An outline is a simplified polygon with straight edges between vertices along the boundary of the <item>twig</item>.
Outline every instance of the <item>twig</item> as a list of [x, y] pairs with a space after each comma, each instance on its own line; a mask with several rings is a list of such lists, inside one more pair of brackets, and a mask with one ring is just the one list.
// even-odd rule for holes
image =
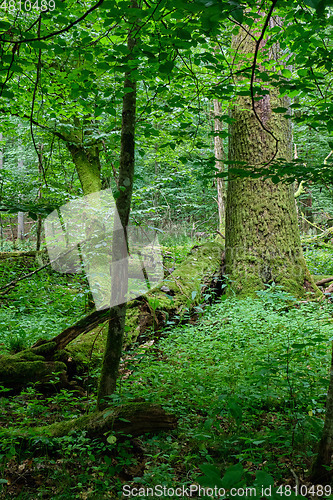
[[50, 34], [41, 37], [33, 38], [26, 38], [18, 41], [8, 40], [1, 38], [0, 39], [1, 42], [12, 44], [16, 44], [29, 43], [36, 41], [43, 41], [54, 37], [58, 35], [66, 32], [70, 30], [74, 26], [79, 23], [83, 20], [92, 12], [98, 8], [102, 4], [104, 0], [100, 0], [89, 9], [81, 16], [64, 28], [56, 31]]
[[326, 278], [319, 281], [315, 283], [317, 286], [321, 286], [327, 283], [329, 283], [333, 281], [333, 275], [332, 277]]
[[296, 485], [297, 489], [298, 492], [299, 488], [300, 481], [298, 477], [294, 471], [295, 470], [291, 469], [290, 470], [295, 480]]

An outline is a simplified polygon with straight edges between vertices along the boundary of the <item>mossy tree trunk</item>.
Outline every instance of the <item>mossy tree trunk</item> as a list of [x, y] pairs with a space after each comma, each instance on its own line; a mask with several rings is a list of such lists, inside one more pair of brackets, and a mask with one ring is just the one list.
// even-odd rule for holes
[[[118, 196], [116, 200], [116, 205], [125, 236], [125, 241], [120, 237], [113, 237], [112, 246], [112, 262], [123, 260], [124, 264], [121, 268], [121, 274], [112, 275], [111, 292], [111, 304], [119, 304], [111, 307], [108, 332], [97, 396], [97, 405], [100, 410], [108, 405], [104, 398], [112, 394], [115, 390], [122, 350], [126, 315], [126, 297], [128, 286], [127, 229], [130, 213], [134, 176], [135, 154], [135, 130], [136, 108], [136, 81], [131, 70], [125, 73], [124, 84], [125, 93], [123, 97], [121, 143], [118, 184]], [[133, 59], [133, 52], [137, 41], [131, 34], [137, 29], [134, 24], [129, 32], [127, 45], [129, 52], [129, 59]], [[138, 8], [136, 0], [132, 0], [131, 7]], [[133, 90], [128, 93], [128, 89]]]
[[[232, 289], [238, 294], [253, 294], [255, 290], [263, 289], [266, 284], [277, 283], [287, 291], [298, 297], [303, 296], [305, 292], [316, 289], [303, 258], [292, 186], [281, 183], [274, 184], [270, 179], [256, 178], [239, 178], [229, 175], [228, 184], [226, 226], [226, 271], [231, 281]], [[287, 98], [280, 98], [278, 89], [265, 85], [269, 92], [255, 101], [256, 117], [252, 107], [251, 96], [238, 96], [231, 112], [232, 122], [230, 126], [229, 157], [231, 165], [237, 167], [241, 161], [250, 166], [265, 166], [273, 159], [278, 147], [276, 158], [283, 158], [287, 161], [292, 160], [292, 133], [290, 120], [284, 117], [284, 114], [272, 112], [272, 108], [279, 107], [288, 108], [289, 103]], [[254, 54], [255, 43], [251, 34], [240, 29], [238, 35], [233, 37], [232, 47], [235, 52], [236, 70], [241, 68], [240, 58]], [[264, 52], [267, 58], [273, 59], [273, 50]], [[265, 46], [260, 46], [259, 54], [263, 52]], [[243, 64], [248, 67], [248, 57]]]
[[85, 432], [87, 437], [93, 439], [98, 438], [102, 439], [109, 435], [113, 435], [120, 439], [128, 439], [129, 434], [133, 437], [139, 436], [145, 433], [155, 433], [172, 430], [177, 427], [177, 418], [173, 415], [163, 410], [160, 406], [144, 402], [132, 402], [118, 407], [112, 410], [98, 411], [70, 420], [56, 423], [43, 427], [21, 428], [5, 428], [0, 430], [0, 438], [14, 438], [21, 441], [26, 442], [26, 447], [30, 446], [32, 440], [38, 437], [46, 436], [51, 439], [68, 435], [74, 432]]
[[89, 137], [84, 137], [84, 132], [83, 127], [79, 120], [75, 118], [74, 122], [74, 126], [70, 133], [62, 132], [62, 136], [70, 153], [78, 175], [84, 195], [88, 195], [94, 192], [98, 192], [102, 189], [101, 174], [101, 168], [99, 150], [99, 143], [93, 143], [89, 144]]

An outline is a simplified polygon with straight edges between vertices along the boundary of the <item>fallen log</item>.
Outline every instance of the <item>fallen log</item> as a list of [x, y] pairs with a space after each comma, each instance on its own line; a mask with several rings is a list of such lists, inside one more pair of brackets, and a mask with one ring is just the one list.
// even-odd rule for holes
[[141, 435], [145, 433], [157, 433], [163, 431], [174, 430], [177, 426], [177, 418], [173, 415], [168, 413], [158, 405], [144, 402], [131, 402], [115, 408], [110, 407], [100, 412], [97, 411], [68, 421], [58, 422], [44, 427], [26, 428], [3, 428], [0, 432], [0, 437], [8, 437], [26, 440], [32, 440], [42, 436], [52, 437], [55, 438], [64, 436], [74, 432], [81, 432], [85, 431], [87, 436], [91, 438], [101, 438], [105, 439], [106, 435], [113, 435], [118, 438], [118, 437], [131, 435], [133, 437]]
[[14, 355], [4, 355], [0, 356], [0, 385], [5, 387], [16, 393], [25, 387], [30, 383], [37, 385], [40, 390], [52, 391], [64, 388], [74, 390], [82, 395], [86, 393], [76, 382], [68, 380], [71, 372], [71, 364], [68, 358], [68, 353], [57, 350], [57, 345], [53, 342], [52, 341], [35, 348], [26, 349]]
[[[212, 287], [217, 289], [221, 284], [223, 257], [223, 248], [218, 242], [210, 242], [200, 246], [194, 247], [186, 260], [156, 288], [145, 295], [129, 303], [127, 309], [125, 346], [129, 346], [139, 339], [156, 336], [156, 332], [160, 330], [169, 322], [176, 324], [184, 320], [186, 314], [199, 315], [195, 308], [202, 300], [202, 294]], [[40, 339], [32, 348], [11, 356], [7, 355], [0, 357], [0, 384], [16, 391], [30, 383], [37, 383], [42, 387], [49, 386], [55, 371], [59, 373], [59, 387], [67, 387], [74, 383], [69, 380], [76, 372], [84, 372], [87, 365], [91, 360], [97, 364], [101, 361], [105, 346], [106, 329], [110, 315], [110, 309], [96, 311], [79, 321], [74, 325], [66, 329], [51, 340]], [[76, 390], [83, 391], [80, 387], [74, 386]]]
[[[156, 288], [144, 295], [128, 303], [127, 307], [125, 345], [130, 346], [139, 338], [153, 336], [166, 325], [167, 321], [173, 320], [175, 324], [182, 321], [186, 313], [193, 312], [202, 300], [202, 295], [210, 288], [219, 288], [221, 284], [224, 256], [223, 246], [217, 241], [194, 247], [185, 261]], [[110, 315], [110, 309], [99, 310], [82, 319], [56, 336], [51, 341], [56, 343], [58, 349], [66, 349], [76, 361], [87, 362], [93, 354], [99, 358], [104, 351], [105, 341], [106, 325]], [[32, 347], [37, 347], [49, 341], [41, 339]], [[96, 331], [97, 326], [105, 324], [101, 328]]]

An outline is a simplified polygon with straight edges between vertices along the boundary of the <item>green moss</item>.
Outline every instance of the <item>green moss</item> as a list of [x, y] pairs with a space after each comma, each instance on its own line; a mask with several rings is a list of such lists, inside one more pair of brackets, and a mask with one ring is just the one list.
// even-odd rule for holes
[[56, 342], [48, 342], [32, 349], [33, 352], [38, 355], [45, 356], [52, 354], [56, 348]]
[[0, 359], [0, 383], [7, 387], [13, 387], [11, 388], [22, 387], [28, 383], [45, 382], [51, 377], [53, 372], [62, 372], [66, 371], [66, 365], [61, 362], [45, 362], [44, 358], [33, 354], [30, 356], [27, 352], [24, 357], [20, 356], [23, 353], [19, 353], [19, 355], [13, 356], [2, 356]]

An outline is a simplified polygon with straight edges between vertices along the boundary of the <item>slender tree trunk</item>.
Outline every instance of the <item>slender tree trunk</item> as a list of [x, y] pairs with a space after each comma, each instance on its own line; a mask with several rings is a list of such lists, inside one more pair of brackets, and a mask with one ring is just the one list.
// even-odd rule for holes
[[[219, 231], [223, 231], [225, 226], [225, 198], [226, 196], [224, 179], [220, 177], [217, 177], [217, 197], [218, 203], [219, 225]], [[218, 172], [224, 172], [224, 165], [225, 155], [223, 143], [223, 139], [221, 135], [214, 135], [214, 147], [215, 155], [216, 163], [215, 161], [216, 168]], [[219, 117], [222, 115], [222, 105], [218, 99], [214, 99], [213, 103], [214, 107], [214, 133], [221, 133], [223, 130], [223, 123]]]
[[[18, 212], [17, 225], [17, 240], [23, 241], [24, 239], [24, 212]], [[19, 160], [19, 161], [18, 165], [19, 169], [23, 169], [23, 160]]]
[[326, 410], [324, 427], [318, 450], [318, 454], [312, 468], [310, 475], [310, 480], [315, 484], [331, 484], [333, 472], [331, 468], [333, 449], [333, 342], [332, 344], [332, 354], [330, 372], [330, 379], [326, 402]]
[[18, 216], [17, 235], [17, 239], [22, 241], [23, 239], [24, 241], [24, 212], [18, 212]]
[[[256, 290], [264, 288], [265, 284], [278, 283], [287, 291], [299, 297], [308, 291], [317, 290], [309, 273], [303, 256], [297, 222], [295, 203], [292, 186], [280, 183], [275, 184], [270, 180], [247, 178], [239, 178], [229, 175], [227, 199], [226, 234], [226, 270], [231, 282], [232, 289], [239, 294], [253, 294]], [[241, 161], [249, 165], [267, 165], [274, 156], [278, 144], [277, 158], [283, 158], [287, 161], [292, 160], [292, 134], [290, 121], [281, 114], [273, 113], [271, 108], [280, 107], [288, 108], [289, 104], [287, 98], [280, 98], [278, 89], [270, 87], [268, 94], [255, 101], [255, 110], [262, 123], [259, 122], [252, 109], [251, 97], [238, 96], [231, 112], [232, 122], [230, 127], [229, 160], [237, 167]], [[239, 34], [233, 37], [232, 48], [240, 56], [247, 56], [254, 53], [254, 42], [251, 35], [240, 29]], [[274, 137], [261, 125], [273, 133]], [[261, 46], [259, 53], [263, 50]]]
[[[3, 232], [3, 222], [2, 217], [0, 212], [0, 231], [1, 249], [2, 249], [4, 235]], [[0, 151], [0, 170], [2, 170], [3, 166], [3, 151], [1, 146]], [[3, 136], [1, 132], [0, 134], [0, 141], [4, 140], [3, 139]], [[1, 190], [2, 192], [2, 187]]]
[[309, 233], [312, 227], [311, 225], [314, 221], [313, 217], [312, 202], [312, 196], [311, 192], [307, 187], [306, 190], [306, 197], [302, 197], [301, 201], [300, 199], [302, 218], [302, 228], [304, 233]]
[[[124, 265], [119, 268], [117, 273], [112, 274], [111, 297], [111, 303], [119, 304], [111, 308], [109, 326], [98, 391], [97, 402], [99, 410], [104, 408], [108, 405], [104, 398], [115, 392], [122, 349], [126, 314], [126, 304], [125, 297], [128, 285], [127, 235], [126, 230], [129, 219], [133, 185], [134, 172], [136, 97], [136, 81], [131, 72], [125, 73], [124, 88], [133, 90], [125, 93], [123, 98], [121, 144], [120, 160], [118, 184], [119, 191], [116, 205], [125, 236], [125, 241], [120, 237], [113, 237], [112, 246], [112, 264], [124, 258]], [[131, 59], [136, 42], [130, 32], [128, 36], [128, 47]], [[137, 7], [136, 1], [132, 0], [132, 7]]]
[[[39, 186], [37, 198], [40, 199], [42, 198], [42, 183], [43, 161], [43, 144], [39, 144], [38, 159], [39, 182]], [[37, 217], [36, 238], [36, 250], [39, 251], [41, 246], [42, 223], [42, 216], [39, 214]]]

